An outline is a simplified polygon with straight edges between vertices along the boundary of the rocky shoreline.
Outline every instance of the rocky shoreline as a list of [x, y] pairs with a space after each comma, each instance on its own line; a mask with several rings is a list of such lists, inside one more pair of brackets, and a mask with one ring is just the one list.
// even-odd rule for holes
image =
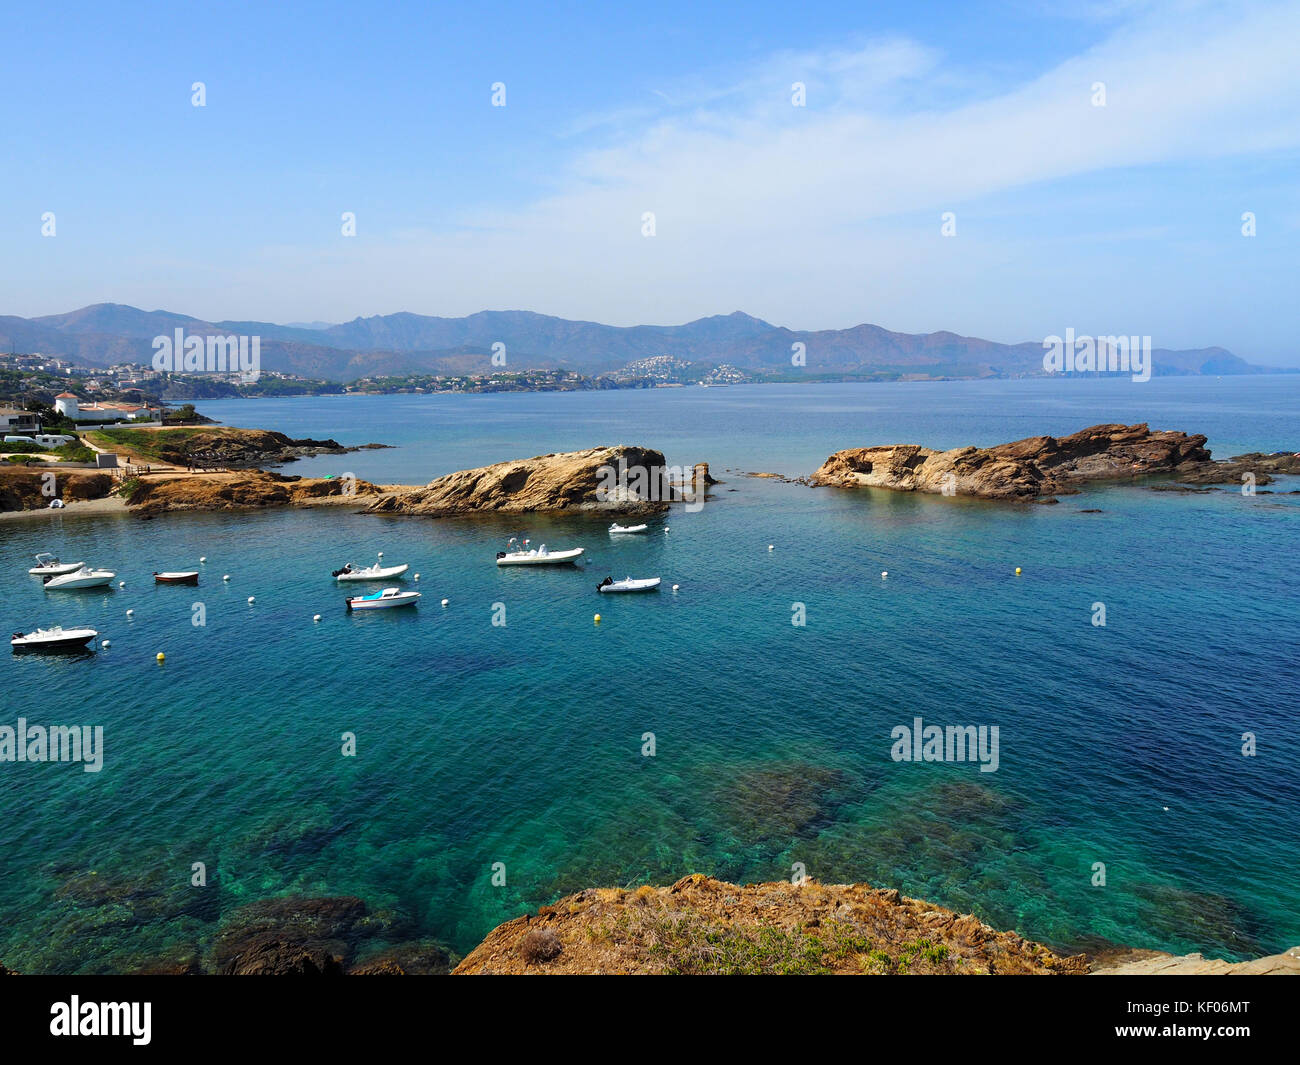
[[[667, 466], [661, 451], [634, 445], [605, 446], [501, 462], [445, 475], [422, 486], [378, 485], [353, 478], [288, 478], [262, 468], [309, 455], [345, 453], [387, 446], [371, 444], [345, 448], [332, 440], [297, 440], [269, 431], [220, 429], [193, 431], [182, 452], [160, 443], [152, 449], [166, 465], [135, 480], [126, 498], [130, 511], [147, 517], [167, 511], [356, 504], [364, 513], [440, 517], [490, 513], [597, 512], [631, 516], [661, 513], [674, 503], [700, 504], [717, 483], [705, 462], [679, 468]], [[875, 488], [1014, 502], [1055, 503], [1057, 496], [1076, 494], [1092, 482], [1131, 480], [1152, 491], [1205, 492], [1222, 485], [1250, 485], [1252, 491], [1273, 483], [1278, 475], [1300, 475], [1300, 453], [1253, 453], [1216, 461], [1205, 447], [1206, 436], [1104, 423], [1064, 437], [1038, 436], [988, 448], [963, 447], [941, 452], [912, 443], [845, 449], [833, 454], [809, 477], [729, 469], [740, 476], [818, 487]], [[41, 470], [0, 469], [0, 511], [44, 509], [50, 500], [42, 493]], [[72, 469], [60, 475], [60, 489], [70, 501], [104, 498], [116, 490], [110, 475]], [[149, 460], [135, 454], [135, 465]]]
[[[223, 914], [207, 947], [179, 948], [130, 970], [151, 975], [423, 975], [564, 974], [727, 975], [953, 975], [1300, 974], [1300, 946], [1278, 955], [1238, 963], [1125, 948], [1067, 956], [965, 914], [869, 885], [774, 882], [736, 885], [694, 873], [667, 887], [589, 888], [498, 926], [460, 962], [435, 940], [418, 937], [410, 919], [392, 910], [373, 911], [359, 897], [279, 897], [248, 902]], [[92, 876], [73, 879], [62, 893], [101, 906], [126, 907], [143, 917], [168, 903], [159, 892]], [[0, 964], [0, 975], [14, 974]]]

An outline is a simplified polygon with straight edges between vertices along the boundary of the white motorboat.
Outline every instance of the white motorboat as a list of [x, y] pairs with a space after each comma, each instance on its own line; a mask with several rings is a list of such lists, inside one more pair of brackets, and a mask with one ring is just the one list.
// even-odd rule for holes
[[401, 577], [409, 568], [408, 564], [386, 567], [378, 563], [368, 567], [358, 567], [350, 562], [339, 570], [333, 571], [332, 575], [339, 581], [358, 581], [387, 580]]
[[349, 597], [346, 601], [348, 611], [364, 609], [383, 609], [414, 605], [422, 595], [418, 592], [406, 591], [395, 587], [391, 587], [369, 595]]
[[646, 592], [652, 591], [658, 588], [661, 582], [661, 578], [635, 579], [628, 577], [621, 581], [615, 581], [610, 577], [608, 577], [597, 586], [598, 591], [602, 593], [623, 593]]
[[14, 652], [44, 652], [82, 650], [88, 642], [99, 635], [96, 630], [88, 628], [65, 629], [60, 626], [54, 626], [49, 629], [37, 629], [29, 633], [14, 633], [11, 640], [11, 646]]
[[507, 550], [497, 553], [496, 560], [497, 566], [523, 565], [552, 565], [573, 562], [584, 553], [584, 548], [579, 548], [557, 551], [549, 550], [545, 544], [535, 549], [528, 549], [529, 540], [524, 540], [519, 549], [510, 550], [517, 543], [514, 537], [507, 542]]
[[48, 590], [70, 590], [94, 588], [108, 585], [117, 574], [113, 572], [82, 565], [76, 571], [56, 576], [47, 576], [43, 578], [44, 587]]
[[36, 566], [29, 568], [29, 574], [43, 576], [55, 576], [73, 572], [81, 568], [83, 562], [62, 563], [55, 555], [45, 552], [35, 555]]
[[610, 534], [637, 534], [646, 532], [648, 528], [647, 524], [641, 524], [630, 526], [623, 526], [613, 523], [608, 530]]

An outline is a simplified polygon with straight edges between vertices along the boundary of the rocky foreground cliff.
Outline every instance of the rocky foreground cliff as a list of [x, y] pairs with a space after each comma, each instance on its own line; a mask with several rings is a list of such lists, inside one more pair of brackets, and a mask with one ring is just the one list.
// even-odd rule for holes
[[588, 889], [497, 928], [453, 970], [455, 975], [543, 973], [644, 974], [868, 974], [1068, 975], [1088, 972], [1086, 956], [1060, 957], [1042, 945], [990, 927], [972, 915], [962, 915], [922, 901], [866, 886], [778, 882], [739, 886], [696, 874], [667, 887]]
[[1178, 957], [1155, 951], [1115, 949], [1102, 956], [1060, 955], [1013, 932], [994, 929], [970, 914], [960, 914], [889, 889], [874, 889], [866, 885], [774, 882], [739, 886], [696, 874], [665, 887], [587, 889], [524, 917], [500, 925], [452, 971], [454, 975], [523, 974], [614, 974], [1057, 975], [1163, 974], [1176, 975], [1300, 975], [1300, 948], [1248, 962], [1230, 963], [1195, 954]]
[[645, 514], [664, 511], [671, 502], [682, 500], [697, 481], [703, 486], [711, 483], [705, 463], [686, 471], [669, 468], [661, 451], [637, 446], [616, 445], [507, 461], [441, 476], [424, 487], [398, 491], [381, 496], [366, 507], [369, 512], [406, 514], [439, 517], [488, 512], [517, 513], [544, 511], [601, 511], [623, 514]]
[[1137, 425], [1107, 424], [1093, 426], [1065, 437], [1037, 436], [988, 448], [962, 447], [943, 452], [910, 443], [848, 449], [832, 454], [810, 479], [816, 486], [867, 487], [1026, 502], [1052, 499], [1055, 495], [1073, 493], [1089, 482], [1164, 475], [1171, 481], [1202, 485], [1240, 483], [1244, 473], [1253, 475], [1255, 484], [1268, 484], [1275, 473], [1300, 473], [1300, 456], [1289, 453], [1244, 455], [1227, 462], [1215, 462], [1205, 446], [1207, 437], [1175, 431], [1152, 431], [1146, 423]]

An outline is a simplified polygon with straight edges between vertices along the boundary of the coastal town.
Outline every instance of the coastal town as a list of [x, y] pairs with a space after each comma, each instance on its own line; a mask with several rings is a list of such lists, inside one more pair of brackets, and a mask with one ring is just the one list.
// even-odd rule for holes
[[[637, 359], [617, 370], [592, 375], [562, 368], [502, 369], [479, 373], [416, 373], [362, 376], [346, 383], [263, 369], [253, 382], [236, 373], [197, 373], [162, 371], [144, 364], [128, 362], [96, 367], [50, 354], [0, 354], [0, 402], [23, 410], [33, 403], [51, 405], [60, 393], [77, 399], [85, 416], [74, 421], [132, 420], [145, 414], [155, 418], [159, 403], [201, 399], [248, 398], [275, 396], [479, 393], [561, 391], [697, 386], [712, 387], [749, 383], [771, 378], [732, 366], [695, 363], [666, 354]], [[119, 405], [127, 417], [106, 416]]]

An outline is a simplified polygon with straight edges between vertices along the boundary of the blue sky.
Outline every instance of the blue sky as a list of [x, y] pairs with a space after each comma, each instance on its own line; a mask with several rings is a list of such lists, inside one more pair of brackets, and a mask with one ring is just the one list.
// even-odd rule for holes
[[[671, 323], [739, 309], [793, 328], [843, 327], [866, 321], [914, 333], [945, 329], [1012, 342], [1057, 333], [1150, 334], [1156, 347], [1224, 346], [1253, 361], [1300, 366], [1296, 333], [1300, 136], [1300, 5], [1025, 1], [999, 4], [659, 3], [645, 10], [596, 4], [386, 5], [52, 5], [3, 11], [4, 65], [0, 72], [0, 313], [38, 316], [106, 300], [218, 319], [341, 320], [399, 310], [456, 316], [484, 309], [523, 309], [619, 324]], [[341, 212], [356, 213], [357, 236], [341, 236]], [[206, 83], [206, 107], [191, 106], [192, 82]], [[492, 83], [506, 84], [506, 107], [491, 107]], [[55, 212], [56, 237], [41, 236], [43, 213]], [[793, 82], [806, 84], [806, 107], [792, 106]], [[956, 235], [940, 235], [944, 211], [956, 215]], [[1241, 235], [1245, 211], [1255, 214], [1257, 236]], [[1106, 106], [1093, 106], [1093, 83], [1105, 83]], [[643, 213], [655, 213], [655, 236], [642, 236]]]

